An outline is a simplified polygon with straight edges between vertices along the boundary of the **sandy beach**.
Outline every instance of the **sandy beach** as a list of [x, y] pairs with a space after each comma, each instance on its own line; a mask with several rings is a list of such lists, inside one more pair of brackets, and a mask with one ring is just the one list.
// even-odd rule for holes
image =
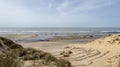
[[[72, 66], [75, 67], [120, 67], [120, 35], [118, 34], [119, 35], [114, 35], [103, 37], [100, 38], [93, 41], [89, 42], [85, 44], [83, 43], [81, 43], [77, 42], [79, 43], [63, 41], [47, 42], [35, 42], [23, 43], [19, 43], [23, 46], [27, 48], [30, 47], [30, 48], [34, 48], [38, 50], [42, 50], [50, 53], [59, 58], [63, 58], [71, 62]], [[116, 40], [118, 41], [115, 41]], [[114, 41], [116, 42], [113, 42]]]
[[[64, 59], [68, 61], [72, 64], [73, 67], [120, 67], [120, 34], [112, 34], [114, 35], [109, 35], [98, 38], [92, 38], [91, 36], [91, 40], [89, 37], [85, 38], [77, 38], [77, 42], [76, 40], [75, 42], [76, 38], [75, 39], [71, 39], [73, 37], [70, 37], [70, 39], [64, 39], [59, 40], [59, 39], [48, 41], [39, 41], [29, 42], [21, 41], [17, 43], [20, 44], [25, 48], [33, 48], [39, 50], [40, 50], [51, 53], [54, 56], [58, 58]], [[14, 39], [18, 39], [31, 38], [37, 37], [37, 35], [35, 34], [28, 34], [30, 35], [25, 34], [19, 35], [21, 34], [17, 35], [19, 34], [15, 35], [9, 36], [11, 35], [4, 36], [7, 37], [14, 40]], [[81, 42], [81, 40], [85, 41], [86, 42]]]

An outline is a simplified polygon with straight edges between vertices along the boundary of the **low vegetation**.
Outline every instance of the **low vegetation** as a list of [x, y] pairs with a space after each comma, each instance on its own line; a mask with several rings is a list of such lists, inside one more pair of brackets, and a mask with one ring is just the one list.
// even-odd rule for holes
[[[67, 61], [63, 59], [59, 59], [55, 57], [49, 53], [43, 51], [32, 49], [34, 48], [26, 48], [26, 49], [24, 48], [20, 45], [13, 42], [13, 41], [6, 38], [0, 37], [0, 67], [27, 67], [25, 66], [34, 67], [45, 67], [43, 66], [48, 67], [72, 67], [70, 62]], [[27, 62], [29, 61], [34, 62], [29, 64], [28, 62], [27, 64], [24, 62]]]

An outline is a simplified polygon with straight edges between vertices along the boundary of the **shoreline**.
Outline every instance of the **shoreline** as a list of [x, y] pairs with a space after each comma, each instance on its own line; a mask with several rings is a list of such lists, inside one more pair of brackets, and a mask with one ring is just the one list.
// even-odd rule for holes
[[[50, 40], [50, 41], [30, 41], [30, 42], [19, 41], [16, 43], [21, 44], [24, 48], [33, 48], [38, 50], [40, 50], [51, 53], [52, 55], [55, 56], [56, 58], [61, 58], [64, 59], [68, 61], [72, 64], [72, 66], [74, 66], [74, 67], [109, 67], [110, 66], [109, 60], [112, 64], [113, 67], [119, 67], [118, 65], [120, 63], [118, 60], [120, 60], [120, 49], [119, 49], [120, 48], [120, 34], [113, 34], [113, 35], [110, 35], [109, 34], [105, 36], [105, 35], [104, 36], [101, 36], [97, 38], [94, 38], [95, 36], [92, 36], [92, 37], [88, 35], [88, 36], [86, 36], [84, 37], [84, 36], [79, 36], [79, 37], [78, 36], [70, 36], [70, 37], [66, 38], [66, 36], [65, 36], [65, 40], [64, 37], [62, 36], [62, 38], [61, 37], [58, 37], [58, 39], [55, 38], [55, 41], [53, 37], [53, 40]], [[13, 35], [14, 37], [19, 38], [24, 40], [25, 38], [28, 38], [28, 39], [32, 37], [34, 38], [35, 37], [38, 37], [34, 34], [34, 37], [33, 34], [29, 35], [26, 34], [26, 35], [24, 35], [22, 34], [22, 35], [19, 34], [19, 35], [15, 36]], [[85, 41], [85, 43], [83, 42], [79, 41], [82, 40]], [[78, 37], [77, 39], [76, 37]], [[81, 39], [79, 40], [79, 38]], [[76, 40], [78, 40], [77, 42]], [[59, 38], [61, 38], [59, 39]], [[26, 41], [26, 40], [25, 40]], [[86, 40], [86, 41], [85, 41]]]
[[80, 34], [82, 35], [78, 34], [73, 34], [69, 35], [71, 34], [67, 35], [56, 35], [56, 33], [52, 34], [45, 35], [39, 34], [35, 34], [29, 33], [31, 34], [0, 34], [0, 36], [8, 38], [16, 42], [50, 42], [63, 41], [76, 42], [80, 42], [78, 43], [83, 42], [90, 42], [91, 41], [99, 38], [102, 37], [109, 35], [110, 34], [105, 35], [107, 34], [102, 35], [104, 34], [101, 35], [97, 34], [99, 35], [95, 34], [86, 34], [84, 35]]

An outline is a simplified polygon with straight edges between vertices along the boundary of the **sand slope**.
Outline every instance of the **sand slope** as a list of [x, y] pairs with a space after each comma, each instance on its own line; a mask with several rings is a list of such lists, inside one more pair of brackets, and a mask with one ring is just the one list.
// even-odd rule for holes
[[103, 37], [92, 42], [85, 45], [82, 45], [82, 46], [78, 44], [74, 45], [72, 44], [68, 46], [65, 48], [64, 49], [65, 52], [62, 53], [65, 53], [61, 56], [65, 56], [65, 54], [69, 53], [66, 51], [70, 51], [73, 53], [69, 54], [69, 57], [63, 57], [69, 60], [73, 65], [73, 66], [78, 67], [85, 67], [83, 66], [88, 67], [120, 67], [120, 35], [118, 34], [116, 35], [112, 35], [107, 37]]
[[74, 67], [120, 67], [120, 34], [115, 34], [117, 35], [112, 35], [107, 37], [103, 37], [92, 42], [85, 45], [76, 44], [72, 44], [65, 46], [63, 46], [65, 47], [60, 50], [62, 51], [57, 51], [56, 53], [52, 53], [57, 57], [61, 57], [70, 61]]
[[51, 53], [58, 58], [62, 58], [67, 60], [71, 62], [73, 67], [120, 67], [120, 34], [114, 34], [116, 35], [106, 36], [108, 37], [103, 37], [87, 44], [73, 43], [65, 43], [61, 42], [63, 43], [55, 42], [38, 42], [26, 43], [22, 43], [22, 45], [26, 47], [30, 47], [35, 48], [41, 50], [41, 49]]

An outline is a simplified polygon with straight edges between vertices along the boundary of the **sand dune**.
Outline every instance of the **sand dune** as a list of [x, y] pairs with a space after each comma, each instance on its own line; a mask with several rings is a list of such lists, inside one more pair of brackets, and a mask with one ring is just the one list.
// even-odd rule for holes
[[[62, 56], [60, 53], [59, 56], [57, 55], [58, 57], [62, 57], [69, 60], [72, 64], [73, 66], [78, 67], [120, 67], [120, 36], [118, 33], [117, 35], [113, 35], [106, 37], [103, 38], [103, 37], [92, 42], [85, 45], [76, 44], [72, 44], [67, 46], [66, 45], [64, 49], [63, 47]], [[68, 52], [72, 52], [71, 54]]]
[[[95, 44], [106, 45], [120, 45], [120, 34], [115, 34], [117, 35], [112, 35], [107, 37], [103, 37], [92, 42], [91, 43], [91, 44]], [[90, 44], [90, 43], [89, 42], [89, 44]]]
[[103, 37], [101, 38], [86, 44], [76, 43], [67, 43], [61, 42], [63, 43], [59, 42], [38, 42], [26, 43], [22, 43], [23, 46], [28, 47], [37, 48], [35, 49], [41, 50], [41, 49], [43, 50], [51, 53], [58, 58], [62, 58], [67, 60], [70, 61], [73, 67], [120, 67], [120, 34], [116, 34], [114, 35]]
[[2, 37], [0, 37], [0, 67], [72, 67], [70, 62], [63, 59], [60, 59], [55, 57], [51, 54], [50, 53], [39, 50], [38, 50], [31, 48], [25, 48], [9, 39]]

